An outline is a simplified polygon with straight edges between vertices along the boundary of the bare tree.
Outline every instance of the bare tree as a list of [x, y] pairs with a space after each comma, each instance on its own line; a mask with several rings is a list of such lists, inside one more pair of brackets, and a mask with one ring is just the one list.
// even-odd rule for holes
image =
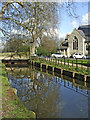
[[[33, 42], [32, 46], [30, 46], [30, 53], [34, 54], [36, 44], [41, 38], [43, 33], [45, 32], [50, 33], [50, 28], [54, 29], [53, 30], [58, 27], [58, 16], [60, 9], [60, 3], [54, 2], [2, 2], [2, 8], [0, 12], [0, 19], [2, 23], [2, 27], [0, 29], [2, 32], [7, 38], [7, 40], [10, 39], [13, 29], [14, 31], [17, 30], [17, 33], [20, 32], [27, 36], [29, 36], [32, 38], [30, 39], [26, 39], [24, 40], [25, 44], [27, 41], [30, 45], [31, 42]], [[73, 0], [70, 4], [69, 1], [67, 5], [66, 3], [63, 4], [66, 4], [66, 8], [71, 10], [72, 8], [71, 5], [72, 7]], [[69, 8], [71, 7], [71, 9]], [[62, 7], [62, 4], [61, 5]]]

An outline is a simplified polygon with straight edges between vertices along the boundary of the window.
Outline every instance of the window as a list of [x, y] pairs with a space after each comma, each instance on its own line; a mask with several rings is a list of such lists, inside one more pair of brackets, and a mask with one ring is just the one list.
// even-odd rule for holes
[[73, 50], [78, 50], [78, 40], [76, 36], [74, 36], [73, 43]]

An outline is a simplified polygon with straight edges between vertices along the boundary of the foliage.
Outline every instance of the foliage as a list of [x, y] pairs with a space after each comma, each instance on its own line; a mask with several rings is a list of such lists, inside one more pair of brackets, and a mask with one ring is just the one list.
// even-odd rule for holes
[[57, 41], [53, 38], [52, 38], [49, 36], [43, 36], [41, 40], [40, 46], [37, 48], [37, 55], [38, 55], [42, 56], [41, 55], [45, 56], [49, 56], [53, 53], [57, 51], [58, 45]]
[[37, 55], [40, 56], [49, 56], [51, 54], [47, 51], [49, 50], [44, 49], [46, 48], [41, 46], [37, 48]]
[[22, 39], [17, 39], [13, 38], [15, 39], [11, 39], [7, 41], [5, 45], [3, 50], [1, 51], [4, 52], [27, 52], [29, 49], [29, 45], [28, 44], [24, 44]]

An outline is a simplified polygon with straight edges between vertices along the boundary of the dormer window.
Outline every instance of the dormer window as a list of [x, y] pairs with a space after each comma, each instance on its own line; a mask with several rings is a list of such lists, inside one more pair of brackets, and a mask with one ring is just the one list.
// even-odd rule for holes
[[78, 50], [78, 40], [76, 36], [74, 36], [73, 41], [73, 50]]

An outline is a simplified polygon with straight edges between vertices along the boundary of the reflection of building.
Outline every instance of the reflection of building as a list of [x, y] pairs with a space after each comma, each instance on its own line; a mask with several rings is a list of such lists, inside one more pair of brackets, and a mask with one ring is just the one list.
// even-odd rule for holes
[[90, 25], [82, 25], [84, 26], [79, 26], [79, 28], [78, 29], [74, 29], [72, 33], [71, 34], [66, 36], [65, 40], [62, 44], [59, 50], [60, 52], [68, 56], [69, 58], [72, 54], [77, 53], [85, 55], [90, 55]]

